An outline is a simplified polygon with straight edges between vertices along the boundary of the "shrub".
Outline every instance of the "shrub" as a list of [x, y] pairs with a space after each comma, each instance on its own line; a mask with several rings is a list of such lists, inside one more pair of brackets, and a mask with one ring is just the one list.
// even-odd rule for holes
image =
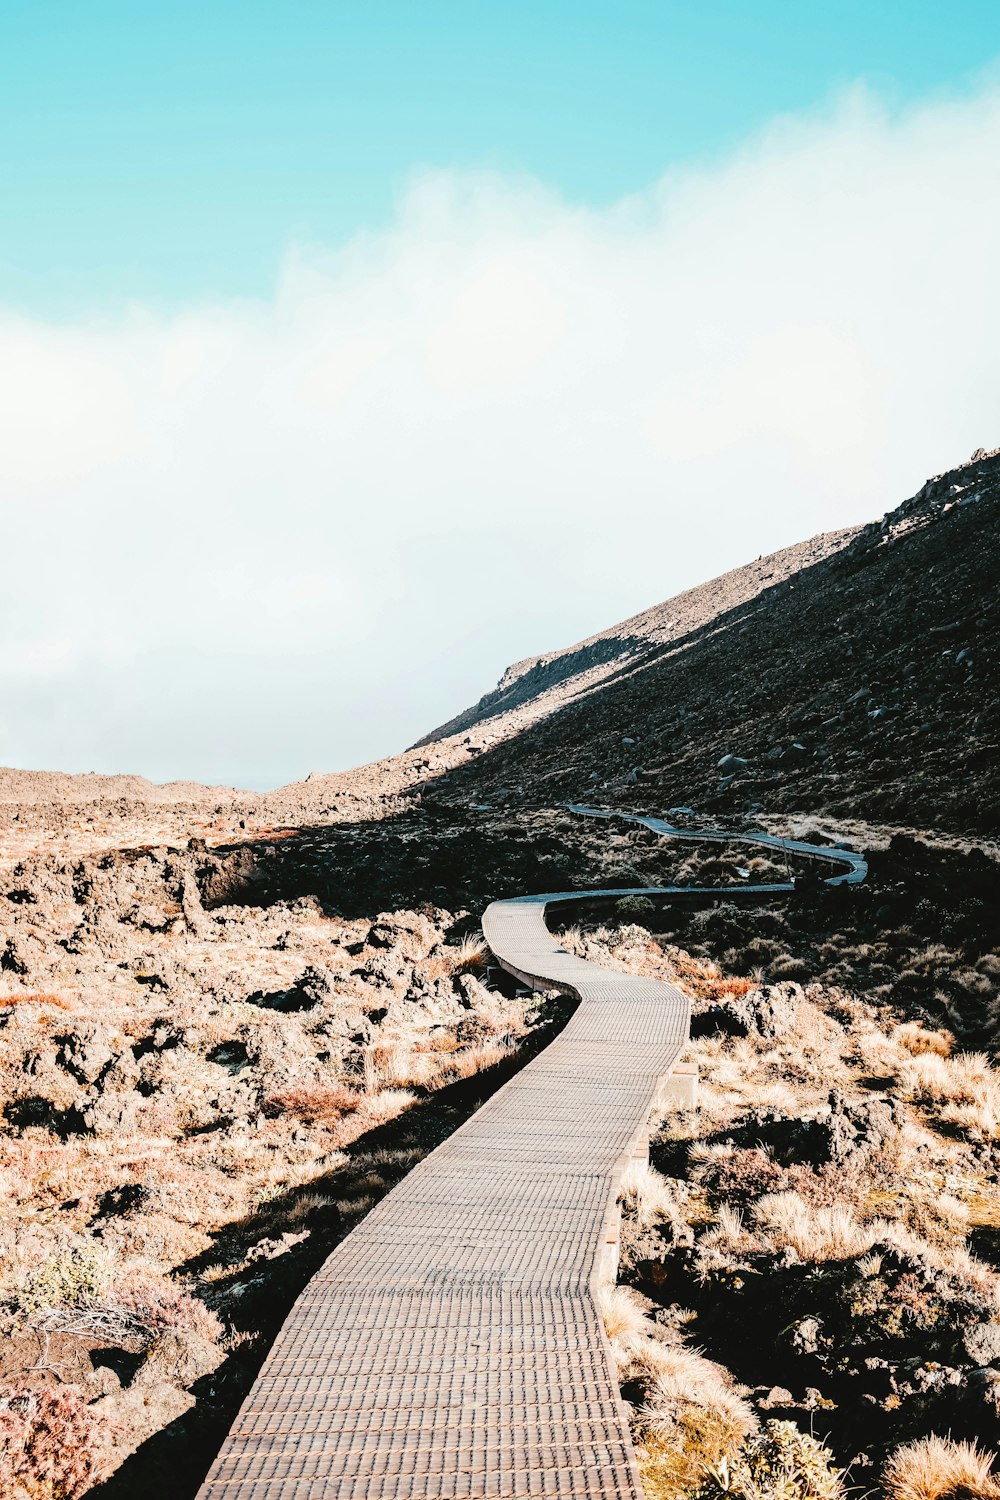
[[765, 1194], [779, 1192], [785, 1186], [787, 1174], [763, 1146], [742, 1148], [723, 1145], [703, 1145], [698, 1143], [690, 1150], [690, 1160], [699, 1184], [716, 1199], [744, 1205]]
[[0, 1497], [4, 1500], [78, 1500], [109, 1471], [110, 1430], [98, 1414], [68, 1387], [47, 1387], [32, 1391], [0, 1390]]
[[896, 1449], [886, 1465], [883, 1480], [887, 1500], [936, 1500], [940, 1497], [962, 1494], [966, 1497], [987, 1497], [992, 1500], [1000, 1494], [1000, 1485], [990, 1472], [995, 1455], [978, 1449], [974, 1443], [960, 1442], [931, 1435]]
[[634, 923], [639, 923], [653, 915], [655, 908], [654, 902], [650, 898], [638, 895], [620, 897], [615, 904], [615, 912], [617, 917], [627, 922]]
[[212, 1343], [218, 1342], [224, 1332], [222, 1323], [213, 1311], [174, 1283], [133, 1276], [116, 1287], [111, 1300], [115, 1308], [125, 1314], [144, 1335], [151, 1337], [169, 1330], [191, 1332]]
[[707, 1475], [697, 1493], [698, 1500], [784, 1500], [837, 1500], [844, 1494], [840, 1474], [832, 1467], [833, 1454], [811, 1435], [803, 1433], [790, 1422], [770, 1420], [762, 1433], [749, 1437], [735, 1461], [723, 1460], [718, 1467]]
[[105, 1256], [96, 1246], [84, 1244], [72, 1246], [59, 1252], [28, 1276], [18, 1295], [20, 1309], [30, 1315], [47, 1309], [67, 1307], [88, 1307], [101, 1300], [110, 1286], [111, 1272]]
[[695, 1491], [706, 1470], [717, 1467], [734, 1449], [733, 1425], [717, 1412], [692, 1407], [679, 1414], [668, 1430], [644, 1416], [636, 1420], [634, 1433], [645, 1500], [676, 1500]]

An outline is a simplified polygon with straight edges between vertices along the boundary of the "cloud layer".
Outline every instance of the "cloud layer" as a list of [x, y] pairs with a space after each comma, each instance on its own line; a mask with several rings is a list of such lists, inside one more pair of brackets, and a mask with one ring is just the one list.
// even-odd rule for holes
[[766, 550], [881, 513], [933, 472], [999, 440], [1000, 89], [891, 117], [861, 90], [816, 117], [781, 120], [730, 160], [670, 174], [644, 194], [600, 213], [566, 204], [534, 182], [430, 172], [416, 175], [388, 232], [360, 236], [338, 252], [291, 252], [273, 299], [158, 312], [134, 307], [113, 321], [47, 325], [0, 311], [0, 488], [5, 583], [0, 597], [0, 763], [72, 770], [126, 770], [264, 786], [394, 751], [486, 690], [509, 660], [570, 641]]

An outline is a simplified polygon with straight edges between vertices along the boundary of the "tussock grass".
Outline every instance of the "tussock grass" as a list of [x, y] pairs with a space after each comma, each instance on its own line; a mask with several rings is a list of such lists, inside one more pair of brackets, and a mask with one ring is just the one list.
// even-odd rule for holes
[[0, 996], [0, 1009], [9, 1008], [25, 1005], [49, 1006], [68, 1012], [74, 1011], [77, 1007], [75, 1000], [64, 994], [53, 992], [17, 992]]
[[614, 1285], [601, 1288], [597, 1295], [597, 1307], [616, 1355], [626, 1353], [627, 1341], [645, 1332], [648, 1322], [638, 1297], [626, 1287]]
[[954, 1125], [975, 1135], [992, 1139], [1000, 1138], [1000, 1075], [993, 1069], [987, 1056], [977, 1052], [965, 1052], [950, 1056], [927, 1052], [905, 1060], [899, 1067], [898, 1074], [901, 1094], [914, 1102], [932, 1107], [943, 1122]]
[[448, 956], [451, 973], [456, 975], [461, 973], [478, 971], [484, 967], [489, 950], [481, 934], [475, 933], [465, 937], [453, 952], [449, 951]]
[[950, 1056], [954, 1046], [954, 1036], [946, 1029], [931, 1030], [918, 1022], [907, 1022], [894, 1028], [891, 1034], [891, 1039], [916, 1057], [922, 1054], [934, 1054], [946, 1058]]
[[345, 1085], [327, 1085], [315, 1084], [295, 1087], [270, 1095], [265, 1102], [265, 1112], [271, 1115], [285, 1113], [293, 1115], [307, 1124], [337, 1122], [345, 1115], [356, 1111], [362, 1103], [362, 1095]]
[[718, 1463], [757, 1427], [755, 1413], [738, 1391], [728, 1371], [682, 1343], [680, 1325], [692, 1316], [678, 1311], [675, 1327], [654, 1324], [646, 1317], [637, 1295], [623, 1286], [606, 1287], [598, 1294], [598, 1303], [621, 1379], [641, 1383], [645, 1401], [636, 1414], [635, 1432], [646, 1493], [651, 1499], [689, 1493], [709, 1465]]
[[675, 1223], [684, 1223], [683, 1205], [679, 1193], [682, 1185], [668, 1180], [644, 1161], [635, 1158], [626, 1167], [619, 1186], [619, 1200], [635, 1212], [639, 1225], [649, 1227], [659, 1219], [665, 1219]]
[[397, 1117], [415, 1101], [415, 1096], [410, 1090], [395, 1088], [397, 1089], [385, 1089], [365, 1099], [364, 1112], [369, 1122], [381, 1124]]
[[945, 1497], [962, 1496], [966, 1500], [993, 1500], [1000, 1495], [1000, 1483], [991, 1471], [995, 1458], [993, 1453], [979, 1449], [976, 1444], [932, 1435], [899, 1447], [891, 1456], [884, 1471], [883, 1484], [887, 1500], [941, 1500]]
[[791, 1247], [801, 1260], [809, 1262], [844, 1260], [863, 1254], [870, 1250], [877, 1236], [875, 1226], [860, 1225], [847, 1206], [818, 1207], [810, 1204], [794, 1191], [763, 1195], [754, 1206], [754, 1218], [775, 1251]]

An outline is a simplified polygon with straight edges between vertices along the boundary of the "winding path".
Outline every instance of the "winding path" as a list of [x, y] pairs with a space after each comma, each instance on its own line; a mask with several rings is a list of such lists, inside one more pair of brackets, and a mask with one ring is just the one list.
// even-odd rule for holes
[[[339, 1245], [294, 1305], [200, 1492], [200, 1500], [509, 1500], [515, 1497], [564, 1497], [568, 1500], [642, 1500], [624, 1405], [592, 1292], [616, 1267], [617, 1184], [628, 1160], [646, 1151], [645, 1123], [663, 1081], [669, 1079], [688, 1036], [689, 1000], [673, 985], [603, 969], [566, 952], [545, 926], [546, 909], [631, 894], [699, 897], [766, 895], [794, 888], [789, 884], [701, 890], [673, 887], [547, 894], [494, 902], [483, 915], [483, 934], [501, 965], [524, 982], [577, 995], [581, 1003], [560, 1035], [387, 1195]], [[867, 866], [858, 854], [764, 836], [739, 838], [834, 866], [831, 885], [863, 881]], [[582, 815], [629, 819], [673, 839], [730, 841], [734, 835], [683, 832], [660, 820], [573, 806]]]

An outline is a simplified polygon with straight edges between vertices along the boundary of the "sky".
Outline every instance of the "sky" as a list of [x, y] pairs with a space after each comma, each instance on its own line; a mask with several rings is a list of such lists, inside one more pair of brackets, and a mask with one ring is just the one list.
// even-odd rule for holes
[[935, 472], [1000, 441], [1000, 8], [992, 3], [654, 3], [354, 4], [4, 0], [0, 19], [0, 763], [63, 770], [123, 770], [263, 787], [395, 752], [487, 690], [508, 662], [579, 638], [764, 551], [883, 513]]

